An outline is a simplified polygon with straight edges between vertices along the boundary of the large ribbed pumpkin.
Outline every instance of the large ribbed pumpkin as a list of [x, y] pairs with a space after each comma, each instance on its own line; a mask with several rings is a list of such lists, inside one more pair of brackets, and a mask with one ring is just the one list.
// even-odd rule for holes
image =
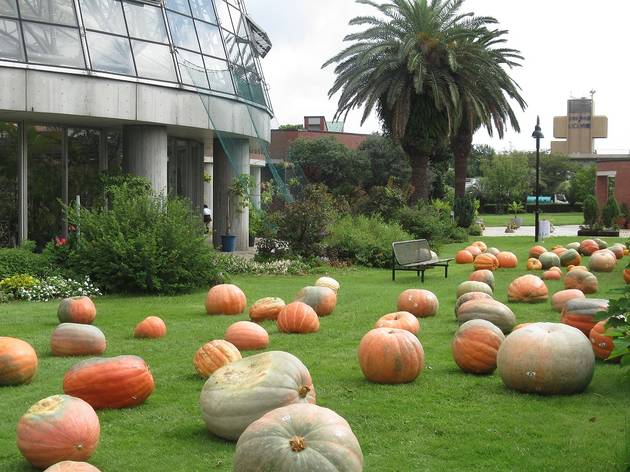
[[302, 302], [296, 301], [287, 305], [280, 312], [276, 321], [277, 326], [280, 331], [286, 333], [301, 333], [299, 334], [318, 332], [320, 324], [319, 319], [312, 307]]
[[375, 328], [393, 328], [402, 329], [410, 332], [413, 334], [417, 334], [420, 330], [420, 324], [417, 318], [411, 313], [404, 311], [397, 311], [399, 312], [390, 313], [382, 316], [375, 324]]
[[73, 356], [100, 355], [106, 350], [107, 344], [106, 339], [102, 331], [95, 326], [76, 323], [61, 323], [53, 332], [51, 338], [51, 351], [54, 356]]
[[568, 267], [570, 265], [581, 265], [581, 257], [577, 250], [573, 249], [568, 249], [559, 256], [561, 265], [564, 267]]
[[86, 296], [77, 296], [66, 298], [61, 300], [57, 310], [58, 318], [60, 323], [65, 323], [67, 322], [85, 324], [91, 324], [94, 320], [96, 316], [96, 307], [90, 298]]
[[617, 260], [619, 260], [623, 258], [624, 257], [624, 253], [625, 247], [622, 243], [616, 243], [611, 246], [608, 249], [615, 254]]
[[600, 249], [600, 248], [596, 241], [589, 239], [585, 240], [583, 240], [580, 244], [580, 248], [579, 250], [582, 255], [589, 256], [596, 251]]
[[478, 319], [482, 319], [492, 323], [505, 333], [509, 333], [516, 324], [516, 319], [514, 314], [511, 309], [502, 303], [496, 300], [478, 299], [480, 300], [472, 300], [462, 304], [459, 308], [457, 313], [457, 317], [460, 324], [466, 323], [468, 321]]
[[260, 322], [266, 320], [276, 320], [279, 313], [286, 305], [283, 299], [276, 297], [266, 297], [256, 301], [249, 309], [249, 315], [251, 320], [255, 322]]
[[199, 375], [206, 378], [219, 368], [229, 363], [242, 359], [240, 351], [230, 342], [223, 340], [213, 340], [206, 343], [198, 349], [193, 359], [193, 363]]
[[315, 285], [316, 286], [326, 287], [331, 289], [332, 290], [337, 294], [340, 288], [340, 285], [338, 281], [333, 278], [326, 276], [322, 276], [316, 280]]
[[151, 394], [154, 390], [155, 386], [153, 378], [148, 366], [142, 358], [134, 355], [123, 355], [111, 358], [94, 358], [86, 360], [75, 365], [65, 374], [63, 381], [63, 389], [66, 394], [78, 397], [88, 402], [94, 409], [131, 407], [143, 403]]
[[538, 259], [534, 258], [529, 258], [527, 261], [526, 268], [529, 270], [541, 270], [542, 268], [542, 264]]
[[467, 247], [464, 249], [473, 255], [474, 258], [482, 253], [482, 249], [475, 245], [471, 245]]
[[542, 269], [547, 270], [553, 267], [561, 267], [560, 259], [558, 255], [552, 252], [546, 252], [540, 255], [539, 260], [542, 266]]
[[43, 472], [101, 472], [98, 468], [86, 462], [68, 461], [62, 461], [47, 468]]
[[295, 301], [299, 301], [311, 306], [318, 316], [326, 316], [331, 314], [335, 309], [337, 301], [337, 295], [333, 290], [327, 287], [319, 286], [308, 286], [301, 289], [296, 296]]
[[487, 244], [482, 241], [476, 241], [472, 243], [472, 246], [477, 247], [481, 250], [482, 253], [487, 251]]
[[468, 281], [477, 281], [486, 283], [493, 291], [495, 287], [495, 280], [494, 275], [492, 271], [483, 269], [484, 270], [477, 270], [472, 272], [469, 277]]
[[492, 296], [486, 293], [482, 292], [468, 292], [458, 297], [454, 307], [454, 313], [457, 318], [457, 312], [460, 306], [465, 303], [472, 300], [485, 299], [492, 300], [493, 298]]
[[560, 246], [555, 246], [551, 251], [560, 257], [561, 255], [567, 251], [568, 250], [564, 247]]
[[562, 312], [567, 302], [572, 299], [578, 299], [585, 298], [584, 294], [581, 290], [575, 289], [567, 289], [556, 292], [551, 299], [551, 304], [554, 310], [558, 312]]
[[561, 322], [581, 330], [587, 337], [596, 323], [594, 316], [599, 312], [608, 310], [608, 300], [604, 299], [580, 298], [576, 298], [571, 300], [567, 301], [562, 311], [561, 318]]
[[421, 372], [424, 366], [424, 353], [423, 348], [416, 336], [405, 330], [390, 328], [375, 328], [368, 332], [361, 340], [358, 351], [359, 364], [364, 375], [368, 380], [379, 383], [390, 384], [405, 383], [413, 381]]
[[20, 419], [17, 426], [17, 445], [21, 453], [33, 466], [42, 469], [65, 460], [83, 461], [89, 458], [95, 450], [98, 444], [100, 436], [100, 426], [98, 416], [90, 405], [81, 399], [66, 395], [54, 395], [43, 399], [33, 405]]
[[538, 259], [543, 253], [547, 252], [547, 249], [542, 246], [538, 245], [531, 247], [528, 254], [530, 258], [533, 258]]
[[600, 359], [605, 360], [609, 357], [614, 348], [613, 338], [605, 335], [607, 320], [602, 320], [595, 324], [589, 333], [589, 337], [595, 356]]
[[583, 391], [591, 381], [594, 373], [595, 359], [589, 340], [577, 329], [560, 323], [533, 323], [511, 333], [504, 341], [499, 349], [497, 360], [498, 370], [504, 383], [507, 387], [518, 391], [545, 394], [570, 394]]
[[234, 315], [242, 313], [245, 309], [247, 304], [246, 296], [238, 286], [231, 284], [220, 284], [211, 288], [208, 292], [205, 303], [206, 312], [211, 315], [223, 314], [228, 315]]
[[452, 353], [455, 361], [459, 368], [465, 372], [477, 374], [488, 374], [493, 372], [496, 368], [496, 358], [498, 350], [505, 337], [502, 331], [491, 322], [481, 319], [475, 319], [466, 322], [459, 327], [455, 334], [452, 344]]
[[361, 472], [363, 468], [363, 455], [359, 444], [346, 420], [331, 410], [311, 404], [294, 404], [271, 411], [250, 424], [240, 437], [237, 443], [234, 459], [234, 472], [271, 471], [326, 471]]
[[491, 296], [493, 295], [493, 291], [491, 287], [487, 283], [478, 281], [466, 281], [459, 284], [456, 290], [456, 297], [458, 298], [467, 293], [472, 292], [482, 292], [487, 294]]
[[316, 397], [312, 381], [308, 370], [298, 358], [289, 353], [280, 351], [271, 351], [248, 357], [226, 365], [215, 371], [206, 382], [200, 395], [200, 404], [203, 418], [209, 431], [219, 437], [230, 440], [236, 440], [249, 425], [271, 410], [296, 403], [315, 403]]
[[472, 253], [471, 253], [467, 250], [461, 250], [456, 253], [455, 260], [457, 264], [468, 264], [473, 263], [474, 259], [474, 257]]
[[545, 301], [548, 299], [548, 289], [543, 280], [534, 275], [529, 274], [517, 278], [511, 282], [508, 288], [508, 300], [511, 302], [518, 302], [533, 303]]
[[542, 276], [543, 280], [561, 280], [562, 278], [562, 272], [557, 270], [548, 270], [544, 272]]
[[20, 339], [0, 336], [0, 386], [25, 384], [31, 382], [37, 372], [38, 364], [38, 358], [36, 352], [29, 343]]
[[267, 332], [262, 326], [250, 321], [239, 321], [229, 326], [226, 331], [224, 337], [225, 340], [231, 343], [240, 350], [253, 350], [264, 349], [269, 346], [269, 336]]
[[614, 253], [608, 249], [603, 249], [595, 252], [591, 255], [588, 266], [591, 272], [611, 272], [613, 271], [617, 261], [617, 259]]
[[430, 291], [423, 289], [407, 289], [400, 294], [397, 300], [397, 311], [406, 311], [420, 318], [435, 316], [439, 308], [439, 302], [435, 294]]
[[480, 270], [485, 269], [495, 271], [499, 266], [499, 262], [496, 256], [489, 254], [481, 254], [476, 256], [474, 262], [474, 266], [476, 270]]
[[580, 289], [583, 293], [588, 294], [596, 293], [598, 289], [598, 281], [595, 275], [587, 271], [574, 269], [568, 272], [565, 276], [564, 281], [564, 285], [566, 289]]
[[518, 260], [515, 254], [509, 251], [501, 251], [496, 257], [499, 263], [499, 268], [516, 268], [518, 264]]
[[165, 336], [167, 332], [167, 328], [165, 323], [160, 317], [154, 316], [149, 316], [139, 323], [136, 326], [134, 330], [134, 337], [139, 338], [144, 338], [155, 339], [160, 338]]

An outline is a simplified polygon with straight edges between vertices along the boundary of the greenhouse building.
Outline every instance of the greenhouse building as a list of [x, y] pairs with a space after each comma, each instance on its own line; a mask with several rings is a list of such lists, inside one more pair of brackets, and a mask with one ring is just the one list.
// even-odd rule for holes
[[0, 0], [0, 246], [13, 246], [28, 238], [41, 244], [67, 232], [62, 205], [77, 201], [83, 206], [91, 206], [102, 193], [102, 176], [126, 173], [147, 177], [156, 193], [186, 196], [200, 210], [205, 203], [213, 209], [216, 238], [230, 226], [240, 250], [248, 245], [248, 211], [228, 211], [228, 187], [240, 174], [249, 174], [259, 187], [262, 161], [250, 159], [250, 150], [269, 141], [272, 112], [260, 63], [271, 47], [267, 34], [248, 16], [243, 0]]

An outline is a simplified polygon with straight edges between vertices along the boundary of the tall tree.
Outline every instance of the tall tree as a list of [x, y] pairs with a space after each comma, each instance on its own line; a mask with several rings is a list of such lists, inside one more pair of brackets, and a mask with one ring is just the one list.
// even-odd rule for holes
[[458, 66], [458, 44], [469, 40], [484, 23], [484, 18], [474, 18], [471, 13], [459, 13], [463, 0], [391, 0], [381, 5], [371, 0], [357, 0], [357, 3], [367, 4], [377, 9], [381, 16], [360, 16], [351, 20], [349, 25], [366, 26], [363, 31], [347, 35], [343, 40], [353, 43], [326, 62], [323, 67], [336, 63], [336, 79], [329, 93], [330, 98], [340, 91], [336, 117], [347, 115], [353, 108], [364, 108], [362, 123], [376, 109], [387, 134], [399, 142], [410, 160], [412, 171], [413, 199], [427, 199], [430, 190], [427, 184], [428, 163], [434, 148], [446, 142], [456, 120], [461, 93], [454, 79], [454, 73]]

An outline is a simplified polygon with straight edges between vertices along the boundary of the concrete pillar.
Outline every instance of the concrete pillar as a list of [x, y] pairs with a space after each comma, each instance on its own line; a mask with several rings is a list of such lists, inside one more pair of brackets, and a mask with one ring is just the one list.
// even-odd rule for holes
[[[61, 157], [62, 159], [62, 198], [64, 205], [69, 205], [69, 157], [68, 153], [69, 149], [69, 144], [68, 127], [62, 127]], [[68, 236], [68, 223], [67, 216], [64, 214], [62, 222], [62, 234], [66, 239]]]
[[28, 150], [28, 144], [27, 125], [24, 121], [18, 122], [18, 147], [17, 151], [18, 177], [18, 241], [20, 244], [28, 239], [28, 164], [27, 160]]
[[166, 126], [136, 125], [124, 126], [123, 132], [124, 136], [124, 152], [127, 171], [132, 174], [146, 178], [150, 181], [155, 194], [167, 194], [167, 172], [168, 164], [167, 149], [168, 143]]
[[103, 129], [99, 130], [98, 154], [99, 172], [103, 172], [108, 170], [108, 151], [107, 134], [107, 130]]
[[[226, 234], [228, 213], [231, 224], [230, 233], [236, 236], [236, 250], [241, 251], [247, 250], [249, 246], [249, 208], [240, 208], [234, 198], [229, 198], [228, 189], [236, 177], [242, 174], [249, 175], [250, 168], [249, 163], [249, 141], [244, 139], [214, 139], [213, 161], [214, 159], [213, 214], [214, 237], [213, 241], [216, 247], [221, 247], [221, 235]], [[223, 150], [225, 145], [228, 150]]]
[[213, 140], [205, 140], [203, 146], [203, 168], [204, 176], [210, 177], [209, 183], [204, 180], [203, 191], [203, 203], [208, 206], [212, 211], [213, 207], [213, 149], [214, 145]]
[[261, 166], [251, 166], [250, 171], [254, 184], [254, 188], [252, 194], [252, 202], [255, 208], [260, 209], [261, 207]]

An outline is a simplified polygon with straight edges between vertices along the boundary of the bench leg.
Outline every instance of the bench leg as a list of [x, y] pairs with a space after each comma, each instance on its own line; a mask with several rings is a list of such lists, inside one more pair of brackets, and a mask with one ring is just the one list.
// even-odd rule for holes
[[425, 272], [424, 270], [420, 271], [422, 272], [421, 279], [421, 283], [424, 283], [424, 278]]
[[445, 278], [448, 278], [448, 263], [445, 267]]
[[395, 281], [395, 268], [392, 268], [392, 281]]

